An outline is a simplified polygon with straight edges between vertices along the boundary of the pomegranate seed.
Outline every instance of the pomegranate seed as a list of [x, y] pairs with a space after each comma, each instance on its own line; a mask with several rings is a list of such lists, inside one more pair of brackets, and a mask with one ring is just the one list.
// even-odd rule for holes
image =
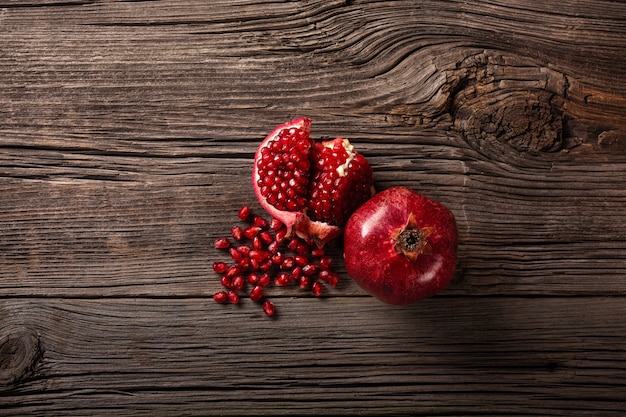
[[244, 206], [239, 210], [238, 215], [238, 216], [242, 221], [246, 221], [248, 218], [250, 213], [250, 209], [248, 206]]
[[319, 297], [322, 293], [322, 288], [323, 290], [322, 284], [318, 282], [315, 282], [312, 286], [312, 292], [315, 297]]
[[231, 233], [234, 239], [238, 241], [241, 241], [243, 238], [243, 230], [241, 227], [237, 226], [233, 226], [231, 230]]
[[292, 269], [294, 266], [295, 262], [293, 257], [285, 257], [282, 261], [280, 265], [281, 269]]
[[221, 285], [226, 288], [231, 288], [232, 284], [231, 278], [226, 276], [222, 276], [220, 281]]
[[276, 254], [278, 251], [279, 247], [279, 243], [275, 241], [273, 241], [268, 245], [267, 250], [272, 254]]
[[296, 248], [295, 251], [297, 254], [303, 256], [309, 253], [309, 248], [307, 245], [299, 243]]
[[249, 295], [249, 297], [252, 301], [256, 301], [260, 300], [263, 296], [263, 289], [262, 287], [257, 285], [251, 291]]
[[244, 236], [249, 239], [253, 239], [262, 229], [260, 227], [256, 226], [249, 226], [251, 227], [247, 227], [243, 232]]
[[230, 278], [232, 278], [242, 272], [240, 267], [238, 265], [234, 265], [230, 267], [229, 268], [226, 272], [226, 276]]
[[265, 228], [268, 226], [268, 221], [263, 218], [259, 216], [255, 216], [253, 222], [254, 226]]
[[336, 287], [339, 281], [339, 275], [335, 273], [331, 273], [331, 274], [328, 281], [329, 285], [334, 288], [335, 287]]
[[219, 291], [213, 295], [213, 298], [216, 302], [221, 303], [225, 303], [228, 299], [228, 295], [226, 291]]
[[271, 281], [271, 277], [266, 273], [263, 274], [259, 276], [258, 284], [262, 286], [267, 286], [269, 285]]
[[278, 243], [282, 243], [285, 239], [287, 234], [287, 229], [285, 228], [280, 228], [275, 234], [275, 239]]
[[236, 263], [239, 263], [243, 257], [244, 255], [235, 248], [231, 247], [229, 250], [231, 257]]
[[307, 264], [302, 267], [302, 272], [307, 275], [313, 275], [318, 271], [318, 267], [314, 264]]
[[239, 262], [237, 262], [238, 266], [242, 269], [240, 270], [246, 270], [250, 268], [251, 268], [251, 259], [248, 257], [247, 256], [243, 256]]
[[309, 288], [310, 284], [310, 277], [305, 275], [299, 278], [299, 287], [303, 289], [305, 289]]
[[232, 290], [230, 291], [228, 291], [227, 296], [229, 301], [233, 304], [238, 304], [239, 302], [239, 296], [237, 292]]
[[259, 275], [255, 273], [250, 273], [248, 276], [248, 282], [253, 285], [256, 285], [259, 281]]
[[250, 258], [251, 258], [259, 262], [263, 262], [269, 259], [270, 259], [270, 253], [262, 250], [251, 250], [249, 254]]
[[318, 275], [318, 278], [324, 281], [328, 281], [330, 277], [330, 273], [331, 274], [329, 270], [321, 270]]
[[237, 247], [237, 250], [240, 254], [248, 256], [249, 254], [252, 249], [249, 245], [241, 245]]
[[300, 255], [295, 255], [294, 258], [295, 263], [300, 266], [303, 266], [308, 264], [309, 263], [309, 259], [307, 257]]
[[258, 235], [253, 238], [252, 246], [253, 248], [258, 250], [263, 249], [265, 245], [263, 241], [261, 239]]
[[227, 238], [219, 238], [215, 240], [214, 247], [218, 249], [226, 249], [230, 247], [230, 240]]
[[223, 273], [227, 271], [229, 267], [226, 263], [222, 262], [214, 262], [213, 265], [213, 271], [219, 274]]
[[325, 250], [322, 248], [316, 248], [311, 251], [311, 255], [315, 257], [323, 257], [325, 254]]
[[297, 266], [295, 267], [294, 267], [289, 276], [290, 281], [295, 281], [299, 279], [302, 275], [301, 267]]
[[269, 225], [271, 230], [276, 231], [282, 228], [283, 227], [283, 223], [279, 220], [275, 218], [272, 218]]
[[271, 269], [273, 265], [272, 260], [269, 259], [259, 264], [258, 270], [265, 273], [266, 272], [267, 272]]
[[236, 276], [232, 278], [231, 287], [235, 290], [241, 290], [243, 287], [244, 283], [244, 279], [242, 275], [236, 275]]
[[275, 285], [278, 286], [285, 286], [289, 285], [290, 282], [289, 278], [289, 274], [285, 272], [280, 272], [277, 276], [275, 280]]
[[272, 317], [275, 313], [275, 308], [274, 304], [270, 301], [269, 300], [265, 300], [263, 304], [263, 310], [265, 314], [269, 317]]
[[257, 260], [249, 258], [250, 260], [250, 264], [248, 268], [248, 269], [252, 271], [256, 271], [259, 270], [260, 266], [260, 264]]
[[261, 231], [258, 236], [261, 241], [265, 244], [269, 244], [273, 242], [273, 238], [271, 234], [267, 231]]
[[293, 239], [288, 242], [287, 246], [290, 250], [295, 251], [299, 243], [296, 239]]
[[283, 256], [281, 252], [276, 252], [271, 258], [272, 263], [275, 265], [279, 265], [281, 264], [283, 260]]
[[323, 256], [325, 257], [320, 258], [319, 262], [319, 266], [323, 269], [329, 269], [332, 263], [332, 258], [327, 256]]

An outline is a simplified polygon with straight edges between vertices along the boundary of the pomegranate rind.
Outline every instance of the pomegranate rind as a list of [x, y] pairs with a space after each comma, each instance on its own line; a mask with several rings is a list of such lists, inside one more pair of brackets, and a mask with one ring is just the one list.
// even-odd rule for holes
[[262, 149], [266, 147], [272, 141], [276, 139], [283, 130], [296, 129], [302, 132], [310, 141], [312, 148], [313, 142], [310, 138], [311, 119], [304, 117], [300, 117], [276, 127], [261, 143], [255, 153], [253, 174], [252, 175], [252, 183], [255, 194], [260, 204], [269, 215], [281, 221], [287, 227], [287, 236], [293, 236], [294, 234], [303, 239], [312, 239], [318, 247], [322, 247], [327, 243], [340, 235], [342, 231], [342, 228], [323, 222], [311, 220], [306, 213], [306, 208], [296, 211], [279, 210], [271, 204], [263, 197], [259, 183], [260, 177], [257, 166], [261, 158]]

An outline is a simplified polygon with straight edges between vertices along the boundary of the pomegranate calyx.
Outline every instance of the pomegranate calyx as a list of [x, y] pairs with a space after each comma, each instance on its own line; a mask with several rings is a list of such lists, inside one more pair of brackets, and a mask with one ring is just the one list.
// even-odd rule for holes
[[401, 254], [411, 261], [415, 261], [420, 255], [432, 254], [432, 248], [428, 241], [428, 237], [433, 233], [434, 229], [433, 227], [425, 227], [419, 228], [414, 213], [411, 212], [405, 225], [393, 231], [390, 237], [395, 241], [394, 250], [399, 254]]

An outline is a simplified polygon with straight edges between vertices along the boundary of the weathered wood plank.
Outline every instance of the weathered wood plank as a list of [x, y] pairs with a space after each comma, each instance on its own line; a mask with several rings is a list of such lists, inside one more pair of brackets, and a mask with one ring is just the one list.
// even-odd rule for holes
[[[475, 298], [437, 297], [407, 308], [386, 306], [370, 298], [323, 300], [282, 298], [276, 301], [283, 316], [277, 321], [267, 320], [259, 309], [217, 305], [204, 299], [0, 300], [3, 350], [9, 338], [36, 341], [19, 345], [13, 355], [31, 360], [32, 364], [16, 363], [27, 371], [22, 381], [2, 388], [3, 414], [84, 415], [96, 410], [101, 415], [120, 413], [127, 415], [182, 414], [186, 415], [305, 414], [345, 415], [390, 413], [395, 415], [436, 414], [491, 415], [587, 415], [592, 414], [621, 415], [626, 402], [623, 343], [625, 306], [621, 298]], [[25, 349], [39, 349], [31, 356]]]
[[[54, 1], [0, 1], [0, 354], [0, 415], [181, 415], [307, 414], [472, 415], [624, 415], [624, 304], [626, 269], [626, 41], [626, 6], [620, 2], [593, 0], [555, 2], [315, 1]], [[281, 315], [272, 322], [248, 301], [239, 308], [217, 305], [207, 297], [219, 287], [209, 266], [222, 255], [210, 247], [213, 239], [228, 232], [237, 208], [255, 199], [248, 187], [251, 156], [262, 137], [277, 124], [302, 113], [314, 118], [313, 135], [349, 137], [374, 165], [378, 189], [401, 183], [442, 201], [454, 211], [460, 226], [459, 271], [444, 294], [409, 308], [392, 308], [365, 296], [345, 275], [338, 247], [332, 252], [343, 282], [317, 301], [292, 288], [271, 291]]]

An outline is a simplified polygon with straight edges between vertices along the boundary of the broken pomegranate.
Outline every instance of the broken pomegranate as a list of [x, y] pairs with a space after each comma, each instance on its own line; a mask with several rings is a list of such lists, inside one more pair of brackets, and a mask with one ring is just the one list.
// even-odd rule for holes
[[[347, 139], [337, 138], [332, 140], [317, 142], [310, 138], [311, 119], [301, 117], [277, 127], [264, 139], [255, 153], [253, 175], [253, 185], [254, 191], [261, 205], [272, 217], [281, 221], [286, 227], [287, 236], [295, 235], [304, 239], [312, 239], [319, 248], [340, 235], [347, 220], [354, 210], [370, 198], [373, 193], [373, 172], [367, 160], [357, 152]], [[236, 240], [239, 234], [233, 234]]]
[[400, 305], [413, 303], [436, 294], [446, 287], [452, 278], [456, 267], [458, 236], [456, 222], [451, 212], [443, 205], [405, 187], [397, 186], [380, 192], [356, 210], [347, 222], [344, 237], [344, 260], [348, 275], [360, 286], [370, 294], [387, 303]]

